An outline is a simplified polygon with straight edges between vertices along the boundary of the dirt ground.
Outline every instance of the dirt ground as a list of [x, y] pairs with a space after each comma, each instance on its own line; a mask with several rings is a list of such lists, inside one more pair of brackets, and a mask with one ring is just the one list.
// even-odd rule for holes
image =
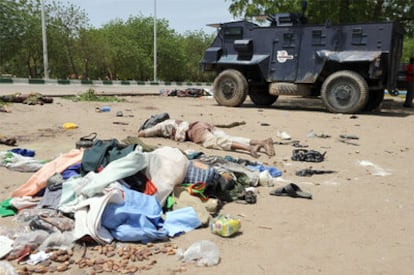
[[[167, 111], [171, 117], [190, 121], [201, 120], [217, 124], [227, 124], [237, 121], [246, 121], [245, 125], [225, 129], [229, 134], [259, 139], [272, 137], [276, 143], [284, 142], [277, 137], [277, 131], [284, 131], [310, 149], [326, 153], [326, 159], [320, 163], [299, 162], [290, 160], [295, 147], [290, 144], [275, 144], [276, 156], [271, 158], [263, 154], [256, 160], [275, 167], [284, 173], [281, 177], [273, 179], [274, 187], [258, 187], [258, 199], [256, 204], [228, 203], [220, 211], [238, 218], [241, 222], [241, 233], [231, 238], [223, 238], [211, 233], [208, 228], [198, 229], [170, 240], [174, 245], [183, 249], [200, 240], [211, 240], [219, 247], [220, 261], [218, 265], [210, 267], [198, 267], [193, 264], [183, 264], [174, 257], [163, 253], [152, 255], [153, 265], [142, 274], [321, 274], [413, 274], [414, 264], [414, 174], [413, 170], [414, 150], [414, 109], [402, 108], [402, 99], [386, 97], [381, 111], [354, 115], [334, 114], [326, 112], [318, 99], [283, 97], [270, 108], [257, 108], [248, 100], [241, 108], [229, 108], [218, 106], [212, 98], [185, 98], [150, 96], [125, 97], [125, 102], [117, 103], [75, 102], [61, 98], [55, 98], [52, 104], [30, 106], [22, 104], [9, 105], [10, 113], [1, 113], [0, 134], [18, 137], [18, 147], [35, 150], [37, 159], [50, 159], [72, 149], [79, 138], [95, 131], [100, 139], [115, 138], [121, 140], [129, 136], [136, 136], [138, 127], [151, 115]], [[27, 180], [32, 173], [19, 173], [0, 167], [0, 200], [8, 198], [11, 192]], [[209, 155], [231, 156], [254, 160], [245, 153], [208, 150], [190, 142], [180, 143], [161, 138], [146, 138], [148, 144], [170, 146], [201, 151]], [[286, 197], [271, 196], [269, 192], [288, 183], [295, 183], [314, 196], [312, 200]], [[300, 177], [295, 175], [295, 171], [309, 167], [325, 170], [333, 170], [337, 173]], [[0, 228], [18, 228], [19, 224], [15, 222], [13, 217], [0, 218]], [[73, 264], [71, 269], [63, 274], [91, 274], [91, 268], [80, 270]], [[78, 129], [66, 130], [61, 128], [66, 121], [78, 124]], [[110, 112], [98, 113], [94, 109], [104, 105], [112, 107]], [[359, 139], [354, 140], [341, 140], [339, 135], [356, 135]], [[74, 259], [78, 259], [84, 250], [76, 245]], [[93, 250], [87, 249], [87, 257], [100, 257]], [[12, 148], [0, 144], [0, 152]], [[123, 111], [123, 117], [116, 117], [116, 111]]]

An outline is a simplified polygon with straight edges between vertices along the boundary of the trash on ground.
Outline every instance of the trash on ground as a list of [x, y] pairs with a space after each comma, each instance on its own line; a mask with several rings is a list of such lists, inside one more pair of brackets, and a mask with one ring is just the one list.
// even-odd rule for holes
[[364, 167], [367, 167], [371, 174], [375, 176], [387, 176], [392, 174], [386, 171], [386, 170], [375, 164], [371, 162], [366, 160], [361, 160], [363, 161], [358, 161], [358, 164]]
[[351, 139], [358, 140], [359, 138], [359, 137], [355, 135], [351, 135], [341, 134], [339, 137], [342, 139]]
[[316, 170], [311, 168], [308, 168], [300, 170], [295, 173], [298, 176], [306, 177], [305, 176], [309, 177], [316, 174], [318, 175], [321, 174], [327, 174], [336, 173], [336, 171], [330, 170]]
[[300, 149], [294, 149], [292, 153], [292, 155], [291, 159], [295, 161], [315, 162], [321, 162], [324, 160], [326, 152], [322, 153], [319, 152], [314, 150]]
[[195, 262], [199, 266], [210, 266], [217, 265], [220, 259], [219, 255], [219, 251], [217, 246], [214, 242], [207, 240], [202, 240], [192, 244], [184, 253], [181, 249], [177, 249], [177, 255], [178, 259], [185, 263], [190, 262]]
[[109, 112], [111, 111], [111, 107], [109, 106], [103, 106], [99, 107], [96, 107], [95, 111], [98, 112]]
[[70, 122], [67, 122], [63, 124], [63, 128], [67, 130], [71, 129], [75, 129], [78, 128], [78, 125], [74, 123]]
[[217, 235], [224, 237], [230, 237], [234, 235], [239, 232], [241, 225], [240, 221], [228, 215], [221, 214], [214, 219], [213, 220], [210, 224], [210, 226], [211, 232]]
[[278, 188], [270, 192], [270, 195], [277, 196], [286, 196], [294, 198], [299, 198], [312, 199], [312, 195], [310, 193], [304, 192], [302, 190], [299, 186], [293, 183], [290, 183], [285, 186]]
[[277, 131], [276, 136], [281, 139], [284, 140], [290, 140], [291, 138], [291, 137], [287, 132], [283, 131]]

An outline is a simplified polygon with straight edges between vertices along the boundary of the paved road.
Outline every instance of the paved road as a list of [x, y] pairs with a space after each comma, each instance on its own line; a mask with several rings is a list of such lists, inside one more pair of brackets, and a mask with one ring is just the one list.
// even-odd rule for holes
[[97, 94], [116, 95], [158, 95], [161, 89], [178, 89], [195, 88], [202, 89], [200, 88], [210, 89], [212, 86], [193, 86], [181, 85], [177, 86], [171, 85], [107, 85], [92, 84], [94, 85], [76, 84], [65, 85], [59, 84], [38, 84], [18, 83], [10, 84], [0, 83], [0, 95], [4, 95], [16, 93], [20, 93], [25, 94], [37, 92], [49, 96], [57, 96], [74, 95], [85, 92], [91, 88], [95, 89]]

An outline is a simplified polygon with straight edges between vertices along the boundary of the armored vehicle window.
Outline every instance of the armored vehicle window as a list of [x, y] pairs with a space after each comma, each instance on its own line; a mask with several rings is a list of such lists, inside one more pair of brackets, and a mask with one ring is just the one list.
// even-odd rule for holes
[[243, 38], [243, 28], [241, 27], [228, 27], [223, 30], [224, 35], [224, 39], [227, 40], [234, 40]]
[[325, 36], [322, 32], [322, 30], [312, 30], [312, 45], [315, 46], [324, 46], [326, 43], [326, 34]]
[[367, 36], [363, 31], [361, 28], [355, 28], [353, 29], [352, 30], [352, 44], [355, 45], [366, 45], [367, 41]]

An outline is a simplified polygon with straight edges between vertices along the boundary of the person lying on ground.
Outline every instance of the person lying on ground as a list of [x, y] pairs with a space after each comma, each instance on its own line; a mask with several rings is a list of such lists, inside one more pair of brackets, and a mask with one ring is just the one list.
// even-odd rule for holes
[[258, 153], [263, 148], [265, 152], [268, 156], [274, 156], [275, 154], [273, 144], [273, 140], [269, 138], [262, 140], [258, 140], [242, 137], [230, 136], [220, 129], [217, 128], [213, 125], [206, 122], [196, 121], [191, 123], [186, 121], [171, 119], [167, 119], [148, 128], [138, 131], [138, 137], [161, 137], [170, 138], [180, 142], [189, 141], [199, 144], [206, 148], [229, 151], [236, 150], [246, 151], [255, 158], [259, 157]]

